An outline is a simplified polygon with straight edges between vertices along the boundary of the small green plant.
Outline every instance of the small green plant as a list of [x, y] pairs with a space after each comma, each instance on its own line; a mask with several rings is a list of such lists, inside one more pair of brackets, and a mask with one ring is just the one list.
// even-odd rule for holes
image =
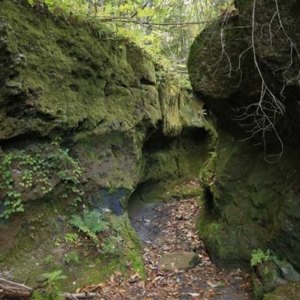
[[108, 194], [115, 194], [117, 191], [117, 189], [112, 187], [110, 187], [108, 191]]
[[62, 242], [60, 238], [58, 236], [56, 239], [55, 237], [54, 245], [57, 246], [61, 245]]
[[42, 275], [45, 277], [46, 283], [46, 287], [45, 291], [35, 291], [33, 294], [32, 299], [35, 300], [61, 300], [65, 299], [65, 298], [61, 296], [61, 287], [59, 283], [59, 281], [68, 278], [64, 275], [63, 275], [61, 270], [57, 270], [50, 273], [46, 273]]
[[33, 190], [37, 193], [46, 195], [52, 192], [54, 183], [50, 180], [55, 177], [65, 185], [67, 191], [61, 197], [74, 199], [74, 206], [83, 200], [81, 197], [85, 194], [81, 187], [81, 182], [83, 170], [75, 160], [68, 155], [68, 150], [61, 149], [58, 143], [54, 142], [50, 144], [44, 144], [31, 146], [21, 151], [17, 151], [6, 154], [0, 162], [0, 190], [5, 191], [5, 198], [0, 199], [4, 207], [3, 211], [0, 215], [0, 218], [8, 218], [15, 213], [19, 213], [24, 211], [24, 206], [23, 201], [25, 196], [29, 191]]
[[45, 265], [46, 264], [49, 264], [50, 265], [54, 263], [54, 257], [51, 255], [47, 255], [44, 260]]
[[68, 278], [64, 275], [63, 275], [61, 270], [57, 270], [49, 273], [44, 273], [43, 276], [46, 280], [46, 284], [49, 285], [50, 285], [57, 282], [58, 281], [63, 280], [61, 279], [65, 279]]
[[21, 194], [13, 191], [9, 191], [8, 193], [7, 191], [8, 200], [7, 198], [4, 202], [4, 206], [6, 206], [6, 208], [2, 213], [0, 216], [2, 218], [8, 219], [12, 214], [19, 212], [24, 212], [24, 207], [21, 198]]
[[66, 243], [72, 244], [77, 242], [79, 237], [78, 238], [78, 234], [74, 233], [67, 233], [64, 235], [64, 239]]
[[251, 267], [254, 267], [259, 265], [260, 264], [271, 261], [277, 262], [279, 260], [276, 255], [272, 254], [270, 250], [263, 251], [262, 249], [253, 249], [251, 255]]
[[76, 250], [73, 250], [66, 254], [64, 258], [64, 262], [67, 264], [73, 264], [71, 263], [79, 264], [79, 258], [78, 254]]
[[72, 219], [70, 220], [70, 224], [71, 224], [81, 231], [83, 232], [89, 237], [96, 243], [98, 242], [97, 236], [96, 234], [105, 230], [109, 228], [109, 224], [105, 219], [105, 215], [95, 211], [84, 210], [82, 216], [76, 215], [72, 215]]
[[104, 239], [103, 243], [101, 243], [101, 253], [105, 255], [118, 255], [122, 253], [124, 249], [124, 240], [119, 236], [111, 236]]

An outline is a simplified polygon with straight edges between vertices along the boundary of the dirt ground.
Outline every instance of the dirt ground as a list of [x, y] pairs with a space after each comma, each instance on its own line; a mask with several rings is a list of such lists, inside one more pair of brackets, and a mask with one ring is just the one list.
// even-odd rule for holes
[[[190, 299], [203, 300], [253, 300], [249, 275], [238, 269], [232, 271], [220, 270], [212, 263], [204, 245], [195, 229], [196, 219], [201, 207], [195, 198], [182, 200], [176, 200], [166, 203], [133, 203], [129, 209], [129, 214], [132, 225], [136, 231], [143, 245], [143, 257], [148, 278], [144, 282], [138, 273], [128, 272], [126, 278], [118, 271], [97, 289], [100, 294], [98, 299], [117, 300], [121, 299], [136, 300], [142, 299], [147, 300], [164, 300], [173, 299], [186, 300]], [[194, 267], [186, 270], [178, 270], [168, 271], [160, 270], [158, 266], [162, 256], [167, 253], [177, 253], [183, 251], [196, 253], [200, 259], [200, 263]]]

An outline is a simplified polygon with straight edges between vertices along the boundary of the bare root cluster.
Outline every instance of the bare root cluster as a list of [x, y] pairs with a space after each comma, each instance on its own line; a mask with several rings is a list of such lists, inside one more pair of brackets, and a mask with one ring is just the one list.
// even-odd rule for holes
[[[265, 159], [270, 162], [276, 161], [282, 156], [284, 147], [282, 139], [278, 130], [278, 122], [285, 114], [285, 90], [288, 85], [293, 84], [300, 84], [300, 69], [296, 75], [290, 75], [296, 60], [300, 60], [300, 53], [295, 43], [288, 33], [283, 23], [279, 6], [278, 0], [274, 0], [274, 12], [269, 21], [261, 26], [257, 20], [257, 0], [253, 0], [251, 27], [251, 45], [241, 53], [238, 58], [237, 66], [235, 69], [229, 54], [226, 49], [226, 41], [224, 32], [228, 29], [223, 22], [220, 31], [221, 54], [219, 59], [216, 64], [216, 73], [222, 61], [227, 61], [228, 69], [227, 76], [231, 77], [233, 71], [240, 73], [240, 79], [237, 85], [238, 88], [242, 81], [243, 76], [242, 67], [242, 59], [247, 52], [252, 51], [255, 68], [261, 82], [260, 95], [257, 101], [248, 105], [234, 109], [235, 118], [248, 134], [245, 141], [259, 136], [265, 152]], [[284, 50], [288, 49], [289, 53], [286, 64], [274, 71], [272, 75], [276, 76], [281, 75], [282, 79], [282, 87], [272, 87], [262, 69], [259, 59], [260, 55], [259, 43], [262, 39], [269, 44], [270, 49], [274, 49], [275, 43], [275, 38], [279, 38]], [[272, 154], [268, 149], [268, 136], [275, 136], [279, 146], [279, 150]], [[267, 30], [267, 37], [263, 32]], [[242, 26], [239, 28], [247, 28]]]

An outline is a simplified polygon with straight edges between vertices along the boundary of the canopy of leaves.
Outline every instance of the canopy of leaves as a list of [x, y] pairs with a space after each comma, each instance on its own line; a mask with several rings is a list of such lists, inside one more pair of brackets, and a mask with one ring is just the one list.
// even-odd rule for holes
[[232, 8], [232, 0], [186, 0], [182, 1], [174, 0], [43, 0], [28, 0], [33, 5], [45, 3], [50, 11], [62, 12], [73, 15], [74, 14], [84, 19], [90, 19], [108, 23], [111, 29], [117, 34], [134, 41], [138, 44], [147, 48], [155, 55], [164, 55], [181, 70], [185, 70], [185, 66], [189, 49], [191, 43], [208, 22], [225, 11]]

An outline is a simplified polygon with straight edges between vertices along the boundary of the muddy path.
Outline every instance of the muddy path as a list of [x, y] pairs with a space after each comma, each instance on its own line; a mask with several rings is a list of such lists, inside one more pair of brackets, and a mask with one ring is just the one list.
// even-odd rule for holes
[[[249, 275], [239, 270], [230, 271], [219, 270], [212, 263], [207, 252], [204, 244], [199, 238], [195, 228], [196, 218], [201, 208], [194, 198], [166, 203], [134, 203], [129, 209], [129, 214], [132, 225], [136, 231], [143, 245], [143, 256], [145, 265], [147, 272], [147, 280], [143, 288], [143, 293], [136, 296], [130, 299], [178, 299], [182, 300], [186, 299], [217, 300], [248, 300], [252, 299], [250, 280]], [[177, 269], [174, 265], [174, 270], [166, 271], [161, 269], [161, 261], [163, 257], [172, 253], [184, 253], [195, 253], [200, 258], [201, 262], [197, 265], [184, 271]]]

